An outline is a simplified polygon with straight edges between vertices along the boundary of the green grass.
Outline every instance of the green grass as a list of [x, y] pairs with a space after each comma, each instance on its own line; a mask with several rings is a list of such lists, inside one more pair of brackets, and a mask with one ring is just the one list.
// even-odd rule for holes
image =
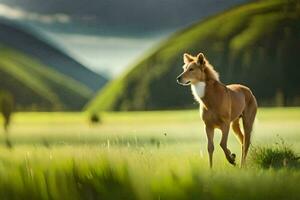
[[[89, 113], [18, 113], [14, 115], [10, 132], [10, 137], [14, 145], [13, 149], [5, 149], [2, 133], [1, 138], [3, 145], [0, 149], [0, 199], [170, 199], [295, 199], [299, 199], [298, 185], [300, 178], [300, 171], [296, 168], [291, 169], [285, 168], [277, 170], [261, 168], [248, 158], [248, 169], [241, 169], [228, 164], [218, 144], [220, 139], [220, 131], [215, 134], [214, 170], [209, 170], [205, 135], [198, 111], [184, 111], [101, 113], [101, 124], [97, 125], [89, 124]], [[278, 139], [278, 135], [298, 153], [300, 152], [300, 108], [261, 108], [258, 113], [252, 145], [256, 147], [262, 147], [274, 144]], [[228, 146], [239, 158], [240, 152], [240, 147], [235, 137], [231, 133]]]
[[299, 163], [300, 165], [299, 159], [300, 157], [295, 153], [293, 149], [286, 144], [285, 144], [284, 140], [282, 140], [270, 147], [255, 147], [252, 149], [251, 158], [254, 163], [263, 168], [268, 168], [279, 169], [284, 167], [289, 168], [299, 168]]

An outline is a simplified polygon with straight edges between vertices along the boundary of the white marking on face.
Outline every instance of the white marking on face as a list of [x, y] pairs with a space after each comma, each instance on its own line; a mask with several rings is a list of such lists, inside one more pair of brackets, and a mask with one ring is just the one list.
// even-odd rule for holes
[[192, 93], [196, 101], [199, 101], [197, 102], [201, 103], [201, 98], [204, 97], [205, 93], [205, 86], [206, 86], [205, 82], [199, 82], [195, 84], [191, 84], [191, 87]]

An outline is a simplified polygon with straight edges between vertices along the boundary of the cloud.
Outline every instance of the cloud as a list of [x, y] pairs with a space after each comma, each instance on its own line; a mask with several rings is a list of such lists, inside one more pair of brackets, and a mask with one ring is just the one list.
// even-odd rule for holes
[[4, 4], [0, 4], [0, 17], [4, 17], [10, 19], [18, 20], [22, 20], [35, 21], [43, 23], [56, 23], [54, 22], [61, 23], [67, 23], [71, 21], [71, 20], [70, 16], [61, 13], [51, 14], [41, 14], [33, 12], [29, 12], [19, 8], [9, 6]]

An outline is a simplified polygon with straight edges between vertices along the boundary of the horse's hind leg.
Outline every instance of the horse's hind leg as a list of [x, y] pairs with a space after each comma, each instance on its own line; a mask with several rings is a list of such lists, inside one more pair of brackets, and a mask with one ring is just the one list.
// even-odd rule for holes
[[239, 119], [239, 118], [233, 121], [231, 127], [232, 125], [232, 128], [240, 143], [243, 144], [244, 136], [240, 128]]
[[239, 119], [239, 118], [235, 120], [231, 123], [233, 124], [231, 125], [234, 132], [238, 139], [241, 144], [241, 148], [242, 146], [241, 150], [242, 154], [241, 159], [241, 165], [242, 167], [244, 156], [244, 136], [240, 128]]

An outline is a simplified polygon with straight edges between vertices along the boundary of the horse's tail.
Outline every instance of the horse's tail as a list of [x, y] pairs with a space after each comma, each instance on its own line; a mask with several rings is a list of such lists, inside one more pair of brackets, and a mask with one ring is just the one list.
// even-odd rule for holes
[[250, 94], [249, 94], [247, 103], [242, 115], [242, 118], [244, 130], [244, 147], [243, 149], [245, 158], [247, 155], [248, 151], [251, 141], [251, 136], [256, 115], [257, 111], [257, 102], [255, 97], [249, 89]]

